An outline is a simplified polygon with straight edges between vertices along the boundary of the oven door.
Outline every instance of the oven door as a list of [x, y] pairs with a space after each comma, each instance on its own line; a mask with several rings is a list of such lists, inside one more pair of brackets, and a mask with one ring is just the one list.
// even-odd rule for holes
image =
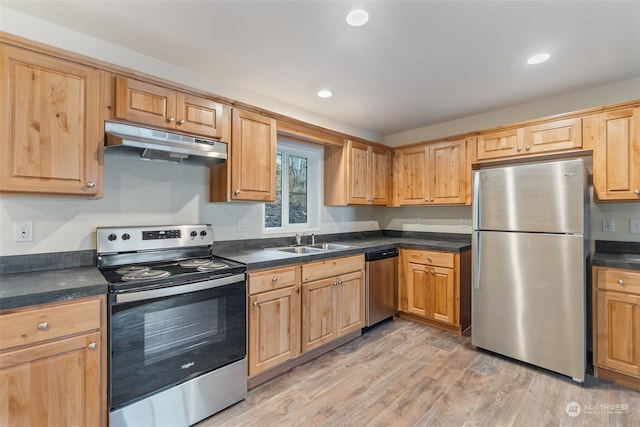
[[246, 286], [244, 273], [223, 278], [158, 289], [110, 295], [110, 410], [117, 409], [144, 397], [242, 359], [246, 357]]

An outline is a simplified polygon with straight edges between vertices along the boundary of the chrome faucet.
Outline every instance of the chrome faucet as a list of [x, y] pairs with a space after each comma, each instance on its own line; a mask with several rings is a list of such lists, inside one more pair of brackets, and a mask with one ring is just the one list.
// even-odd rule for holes
[[315, 245], [315, 234], [312, 233], [310, 237], [311, 244], [312, 246]]
[[301, 240], [304, 233], [296, 233], [295, 237], [296, 241], [296, 245], [299, 246], [301, 245]]

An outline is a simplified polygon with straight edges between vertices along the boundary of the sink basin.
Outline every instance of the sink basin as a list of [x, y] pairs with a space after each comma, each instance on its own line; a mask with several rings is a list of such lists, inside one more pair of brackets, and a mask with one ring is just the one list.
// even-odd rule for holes
[[318, 243], [316, 244], [307, 246], [307, 247], [326, 251], [348, 249], [352, 247], [352, 246], [340, 244], [332, 243]]
[[283, 252], [298, 254], [316, 253], [324, 251], [323, 250], [323, 249], [313, 247], [305, 246], [297, 246], [295, 247], [275, 248], [275, 250]]

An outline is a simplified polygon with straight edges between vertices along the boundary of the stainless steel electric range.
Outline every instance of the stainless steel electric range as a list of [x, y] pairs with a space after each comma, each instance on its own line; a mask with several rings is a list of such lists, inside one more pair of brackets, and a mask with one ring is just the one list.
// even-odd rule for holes
[[211, 225], [194, 225], [106, 227], [97, 228], [98, 267], [109, 283], [109, 423], [110, 427], [150, 425], [189, 426], [245, 398], [247, 393], [246, 304], [246, 268], [243, 264], [212, 256], [213, 239]]

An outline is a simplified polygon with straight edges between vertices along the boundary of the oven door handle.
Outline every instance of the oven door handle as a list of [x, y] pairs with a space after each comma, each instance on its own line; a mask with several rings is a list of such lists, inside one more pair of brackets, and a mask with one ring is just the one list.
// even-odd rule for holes
[[212, 279], [183, 285], [166, 287], [155, 289], [116, 294], [115, 299], [115, 304], [147, 300], [169, 296], [173, 296], [203, 290], [210, 289], [234, 283], [245, 281], [245, 274], [236, 274], [227, 277]]

